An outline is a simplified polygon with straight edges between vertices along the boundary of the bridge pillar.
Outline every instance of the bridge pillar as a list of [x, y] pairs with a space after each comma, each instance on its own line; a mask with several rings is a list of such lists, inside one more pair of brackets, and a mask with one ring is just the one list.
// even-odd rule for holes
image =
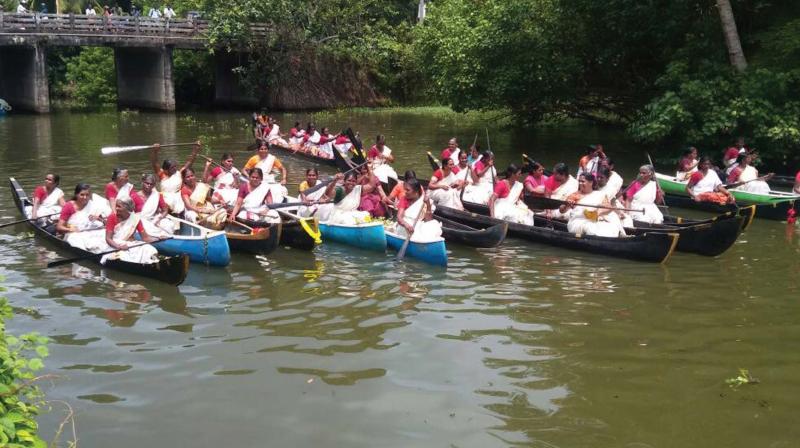
[[46, 48], [42, 45], [36, 44], [32, 46], [0, 46], [0, 98], [4, 99], [16, 110], [46, 113], [50, 111], [49, 95], [46, 68]]
[[117, 89], [118, 105], [168, 111], [175, 111], [175, 99], [172, 72], [173, 67], [171, 47], [164, 46], [157, 48], [143, 48], [121, 47], [115, 48], [115, 60], [117, 79]]
[[232, 70], [239, 66], [243, 66], [247, 64], [247, 55], [242, 53], [229, 53], [220, 51], [215, 54], [215, 96], [214, 100], [215, 104], [222, 106], [237, 107], [256, 107], [259, 103], [258, 97], [247, 90], [242, 84], [238, 75]]

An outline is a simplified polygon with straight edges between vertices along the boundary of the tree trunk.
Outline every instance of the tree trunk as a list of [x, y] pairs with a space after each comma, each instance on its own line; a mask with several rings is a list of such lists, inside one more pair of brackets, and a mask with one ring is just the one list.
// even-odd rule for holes
[[731, 63], [737, 71], [744, 72], [747, 67], [747, 62], [744, 54], [741, 45], [730, 1], [728, 0], [717, 0], [716, 2], [718, 7], [724, 35]]

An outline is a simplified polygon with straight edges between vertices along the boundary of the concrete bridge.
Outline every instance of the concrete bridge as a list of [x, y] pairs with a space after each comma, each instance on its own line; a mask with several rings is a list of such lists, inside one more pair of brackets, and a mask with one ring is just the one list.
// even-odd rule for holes
[[[117, 80], [118, 106], [135, 107], [170, 111], [175, 109], [172, 54], [173, 49], [206, 50], [208, 42], [208, 23], [200, 20], [176, 19], [166, 20], [146, 17], [114, 16], [109, 17], [66, 14], [13, 14], [0, 12], [0, 97], [9, 102], [15, 109], [43, 113], [49, 112], [50, 104], [47, 79], [46, 50], [47, 46], [106, 46], [114, 49]], [[215, 100], [218, 104], [236, 106], [255, 105], [255, 100], [244, 92], [232, 70], [245, 54], [220, 51], [215, 56]], [[251, 34], [256, 38], [267, 38], [268, 30], [262, 26], [251, 26]]]

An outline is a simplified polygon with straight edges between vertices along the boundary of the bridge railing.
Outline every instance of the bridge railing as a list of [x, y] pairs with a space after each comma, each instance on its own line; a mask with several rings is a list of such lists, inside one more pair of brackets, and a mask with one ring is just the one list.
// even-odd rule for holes
[[[95, 35], [106, 35], [110, 36], [121, 35], [154, 36], [169, 37], [173, 38], [206, 39], [208, 30], [208, 21], [193, 19], [174, 19], [154, 18], [138, 16], [93, 16], [77, 14], [7, 13], [0, 13], [0, 34], [30, 34], [39, 33], [62, 34]], [[254, 24], [251, 28], [251, 34], [256, 38], [266, 38], [267, 32], [266, 27]]]

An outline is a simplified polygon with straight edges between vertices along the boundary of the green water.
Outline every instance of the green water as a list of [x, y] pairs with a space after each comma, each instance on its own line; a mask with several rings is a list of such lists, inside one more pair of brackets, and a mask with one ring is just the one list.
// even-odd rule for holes
[[[783, 223], [757, 220], [729, 251], [715, 259], [676, 253], [665, 266], [611, 259], [512, 240], [495, 249], [450, 248], [450, 265], [446, 270], [326, 243], [309, 253], [283, 249], [263, 259], [237, 255], [226, 270], [194, 265], [180, 289], [101, 269], [92, 264], [42, 268], [50, 258], [67, 255], [31, 236], [24, 224], [0, 230], [0, 271], [7, 296], [18, 312], [9, 325], [11, 332], [37, 331], [52, 338], [45, 372], [60, 376], [52, 385], [44, 384], [48, 399], [66, 401], [75, 409], [80, 447], [200, 446], [486, 447], [497, 446], [572, 447], [797, 447], [796, 407], [800, 397], [800, 324], [800, 234]], [[115, 165], [124, 164], [136, 174], [150, 168], [145, 153], [100, 157], [100, 146], [193, 140], [199, 135], [214, 136], [214, 152], [240, 149], [247, 135], [245, 116], [231, 113], [176, 114], [58, 113], [48, 116], [10, 116], [0, 119], [0, 178], [15, 177], [30, 191], [47, 172], [59, 172], [65, 192], [79, 180], [103, 186]], [[484, 125], [434, 114], [393, 112], [380, 113], [326, 113], [317, 124], [337, 129], [349, 124], [370, 142], [381, 132], [397, 156], [396, 171], [411, 167], [427, 178], [424, 150], [441, 150], [453, 134], [470, 143], [476, 131], [485, 145]], [[642, 150], [612, 131], [575, 125], [519, 132], [489, 128], [491, 142], [501, 166], [527, 153], [549, 165], [562, 159], [575, 164], [585, 143], [603, 142], [628, 180], [644, 158]], [[0, 182], [0, 223], [18, 219], [7, 184]], [[724, 383], [743, 367], [761, 382], [734, 390]], [[63, 414], [61, 406], [41, 418], [42, 435], [51, 439]], [[283, 156], [293, 183], [299, 182], [308, 163]], [[306, 115], [280, 116], [283, 129]], [[164, 150], [173, 157], [184, 158], [182, 150]]]

